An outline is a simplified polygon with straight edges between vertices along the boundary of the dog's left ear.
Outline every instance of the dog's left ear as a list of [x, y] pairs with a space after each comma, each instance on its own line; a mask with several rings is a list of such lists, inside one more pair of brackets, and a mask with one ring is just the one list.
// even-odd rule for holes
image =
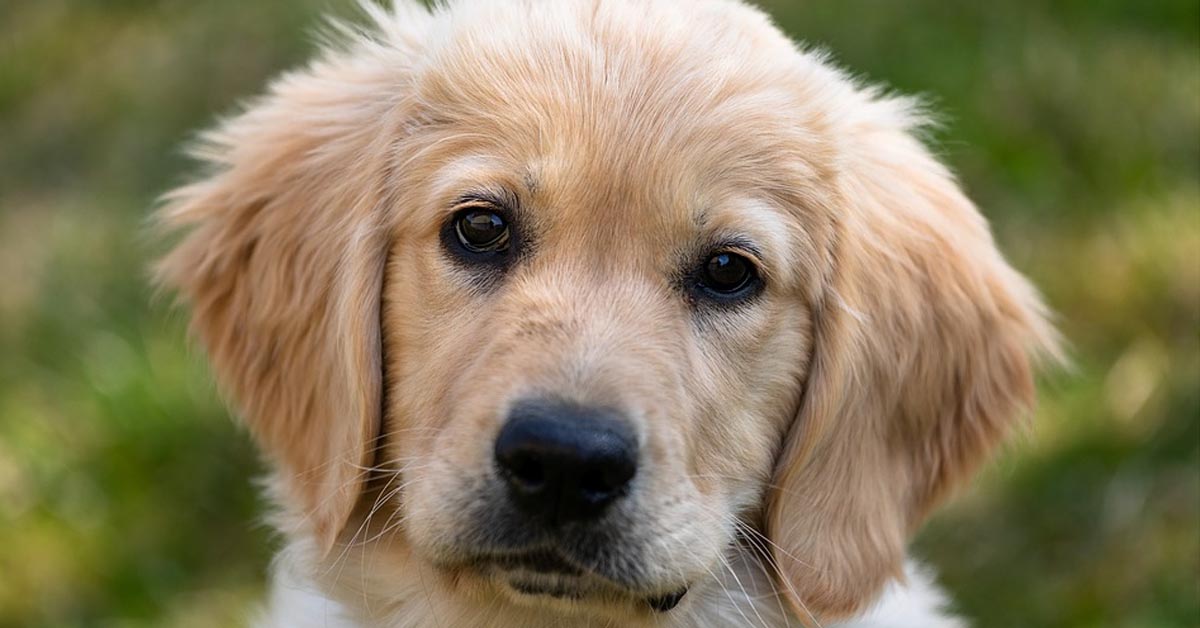
[[380, 35], [351, 44], [349, 50], [328, 53], [305, 70], [285, 75], [254, 105], [207, 136], [197, 154], [216, 170], [205, 179], [170, 193], [158, 217], [169, 228], [186, 230], [186, 236], [158, 265], [160, 283], [176, 289], [191, 308], [192, 330], [206, 350], [220, 386], [275, 467], [288, 517], [311, 534], [327, 553], [348, 518], [372, 463], [371, 446], [379, 430], [381, 403], [380, 297], [393, 208], [388, 202], [389, 177], [409, 112], [408, 94], [418, 38], [403, 30], [419, 28], [423, 12], [402, 3], [403, 16], [378, 13]]
[[999, 255], [984, 220], [947, 172], [908, 131], [908, 112], [903, 102], [862, 98], [859, 118], [844, 129], [840, 203], [831, 222], [827, 278], [814, 307], [814, 345], [801, 409], [789, 433], [768, 499], [766, 525], [784, 592], [807, 623], [851, 616], [871, 602], [890, 578], [901, 578], [907, 540], [946, 492], [969, 476], [1034, 400], [1033, 365], [1039, 354], [1057, 355], [1056, 338], [1035, 290]]

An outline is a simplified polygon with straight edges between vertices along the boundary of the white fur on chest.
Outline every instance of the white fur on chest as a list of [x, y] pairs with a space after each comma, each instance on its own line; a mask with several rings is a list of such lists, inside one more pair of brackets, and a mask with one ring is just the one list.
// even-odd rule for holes
[[[540, 617], [535, 610], [496, 606], [483, 607], [460, 604], [433, 589], [431, 583], [424, 581], [420, 567], [406, 569], [385, 588], [375, 576], [367, 576], [352, 563], [338, 574], [320, 573], [317, 578], [332, 582], [334, 591], [321, 590], [296, 557], [299, 552], [285, 553], [277, 562], [267, 609], [256, 624], [258, 628], [598, 628], [616, 626], [611, 619]], [[803, 627], [799, 619], [788, 613], [762, 572], [749, 566], [748, 561], [734, 557], [724, 577], [699, 585], [690, 594], [686, 604], [651, 624], [657, 628], [768, 628]], [[965, 622], [946, 614], [947, 601], [926, 570], [911, 562], [906, 565], [907, 583], [891, 582], [874, 606], [859, 618], [836, 624], [826, 624], [826, 628], [965, 628]]]

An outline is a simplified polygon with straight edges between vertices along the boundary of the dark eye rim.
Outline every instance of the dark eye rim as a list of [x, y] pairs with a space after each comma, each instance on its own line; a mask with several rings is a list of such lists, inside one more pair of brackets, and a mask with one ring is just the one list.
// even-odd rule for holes
[[[443, 247], [457, 263], [469, 266], [506, 266], [511, 263], [521, 244], [520, 231], [517, 227], [513, 212], [508, 207], [490, 200], [472, 198], [457, 205], [443, 225], [440, 233]], [[459, 223], [466, 214], [478, 211], [490, 212], [500, 217], [507, 226], [507, 235], [503, 246], [499, 248], [483, 248], [472, 246], [461, 239]]]
[[[471, 252], [483, 254], [490, 253], [503, 253], [511, 246], [512, 234], [511, 221], [500, 211], [493, 207], [483, 204], [472, 206], [464, 207], [456, 211], [451, 221], [455, 234], [461, 246]], [[483, 245], [479, 245], [469, 242], [462, 230], [462, 225], [466, 216], [477, 212], [486, 213], [498, 217], [502, 222], [504, 229], [502, 233], [494, 239]]]
[[[692, 272], [691, 292], [707, 301], [725, 304], [734, 304], [748, 301], [759, 295], [765, 286], [759, 264], [753, 255], [732, 247], [717, 247], [703, 256]], [[708, 263], [715, 257], [723, 254], [736, 256], [745, 262], [748, 272], [744, 280], [732, 289], [722, 289], [711, 286], [706, 280]]]

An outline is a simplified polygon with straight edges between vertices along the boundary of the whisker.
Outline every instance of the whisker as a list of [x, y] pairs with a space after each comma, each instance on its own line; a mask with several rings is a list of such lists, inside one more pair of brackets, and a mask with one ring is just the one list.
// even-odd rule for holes
[[[761, 548], [763, 543], [768, 544], [803, 566], [810, 568], [820, 574], [820, 570], [796, 557], [737, 516], [720, 511], [702, 503], [697, 505], [710, 514], [729, 523], [733, 524], [735, 530], [744, 534], [743, 538]], [[807, 616], [818, 628], [822, 628], [820, 621], [807, 607], [791, 582], [783, 573], [772, 553], [764, 548], [756, 551], [765, 561], [766, 566], [770, 567], [775, 577], [771, 579], [782, 584]]]
[[[753, 598], [747, 590], [734, 569], [729, 563], [727, 558], [723, 552], [719, 556], [721, 565], [726, 569], [732, 577], [746, 599], [753, 600]], [[751, 603], [751, 609], [759, 621], [765, 628], [769, 628], [766, 621], [758, 610], [757, 605]]]
[[[745, 621], [748, 626], [752, 623], [750, 619], [745, 613], [733, 597], [729, 590], [721, 584], [721, 580], [709, 567], [704, 561], [695, 561], [701, 565], [726, 596], [732, 607]], [[680, 542], [686, 554], [694, 558], [695, 554], [690, 552], [686, 544], [682, 539], [678, 539]]]

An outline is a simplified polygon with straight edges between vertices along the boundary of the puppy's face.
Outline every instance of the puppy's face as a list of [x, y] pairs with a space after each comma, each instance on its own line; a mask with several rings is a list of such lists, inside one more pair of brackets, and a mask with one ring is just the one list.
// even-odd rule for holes
[[487, 595], [549, 611], [605, 610], [617, 618], [671, 610], [691, 587], [715, 580], [739, 534], [763, 551], [777, 588], [805, 620], [845, 616], [869, 602], [902, 562], [905, 539], [949, 487], [970, 472], [1032, 396], [1029, 355], [1054, 346], [1035, 294], [996, 252], [984, 223], [941, 166], [909, 134], [910, 108], [856, 87], [812, 56], [801, 54], [759, 14], [736, 3], [609, 3], [465, 4], [433, 16], [413, 7], [375, 16], [381, 32], [277, 84], [269, 98], [224, 128], [207, 154], [226, 169], [174, 194], [166, 216], [194, 230], [164, 263], [164, 273], [193, 303], [195, 325], [222, 381], [280, 471], [283, 503], [319, 549], [366, 545], [384, 562], [418, 561], [441, 575], [433, 585], [450, 595]]
[[[783, 437], [797, 408], [811, 331], [803, 251], [812, 243], [784, 199], [764, 184], [804, 176], [795, 165], [740, 173], [735, 166], [770, 153], [739, 128], [738, 113], [711, 104], [702, 111], [664, 111], [662, 125], [675, 118], [676, 139], [641, 132], [627, 120], [547, 97], [549, 116], [522, 124], [519, 107], [492, 102], [490, 109], [508, 128], [493, 127], [471, 116], [465, 123], [446, 122], [431, 164], [403, 197], [413, 211], [396, 234], [387, 270], [382, 319], [388, 381], [384, 460], [398, 467], [400, 527], [421, 557], [465, 577], [493, 583], [516, 595], [665, 603], [714, 570], [733, 539], [739, 518], [757, 511]], [[769, 121], [781, 137], [795, 122], [783, 118]], [[551, 86], [517, 86], [523, 94]], [[467, 129], [477, 138], [456, 140]]]

